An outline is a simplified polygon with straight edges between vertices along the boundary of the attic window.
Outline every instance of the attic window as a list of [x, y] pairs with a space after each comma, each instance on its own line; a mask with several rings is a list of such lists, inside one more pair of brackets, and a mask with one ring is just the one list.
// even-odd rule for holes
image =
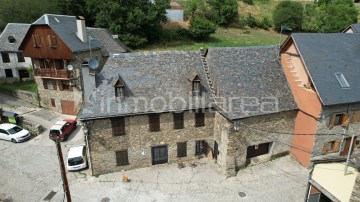
[[57, 45], [57, 41], [56, 36], [52, 35], [48, 35], [48, 43], [51, 48], [57, 48], [58, 46]]
[[198, 75], [196, 75], [192, 82], [192, 91], [194, 94], [195, 95], [199, 95], [200, 93], [201, 87], [200, 83], [200, 79], [199, 79]]
[[125, 96], [124, 85], [122, 81], [122, 80], [119, 79], [114, 86], [115, 92], [115, 96], [121, 98], [123, 98]]
[[15, 43], [16, 41], [17, 40], [13, 37], [15, 36], [9, 36], [8, 39], [9, 43]]
[[40, 35], [36, 34], [34, 35], [32, 35], [33, 45], [33, 47], [37, 48], [41, 47], [41, 40]]
[[347, 80], [343, 74], [344, 73], [335, 73], [335, 75], [339, 83], [342, 88], [350, 88], [350, 85]]

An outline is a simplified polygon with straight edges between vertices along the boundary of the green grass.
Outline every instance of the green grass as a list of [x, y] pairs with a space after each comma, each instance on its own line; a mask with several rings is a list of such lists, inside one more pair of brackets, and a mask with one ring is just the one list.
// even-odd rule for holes
[[286, 35], [282, 35], [280, 40], [280, 34], [274, 31], [267, 31], [260, 29], [250, 29], [228, 28], [223, 28], [219, 27], [216, 32], [208, 40], [204, 41], [181, 40], [159, 43], [148, 46], [142, 49], [138, 49], [135, 51], [144, 51], [167, 50], [197, 50], [202, 47], [206, 48], [211, 47], [225, 47], [248, 46], [271, 45], [275, 45], [283, 42], [287, 37]]
[[27, 81], [23, 81], [6, 84], [0, 84], [0, 88], [4, 89], [15, 90], [22, 90], [31, 92], [35, 93], [37, 92], [37, 88], [36, 84], [34, 80], [31, 80]]

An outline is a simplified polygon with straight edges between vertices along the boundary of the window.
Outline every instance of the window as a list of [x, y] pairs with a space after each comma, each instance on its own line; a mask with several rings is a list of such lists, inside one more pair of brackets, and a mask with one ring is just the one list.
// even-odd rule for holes
[[25, 59], [22, 52], [18, 52], [17, 55], [18, 62], [25, 62]]
[[126, 150], [122, 150], [124, 151], [118, 151], [114, 152], [116, 153], [116, 165], [118, 166], [122, 166], [129, 165], [128, 156], [128, 151]]
[[36, 34], [34, 35], [32, 35], [33, 45], [33, 47], [37, 48], [41, 47], [41, 39], [40, 35]]
[[350, 121], [349, 118], [349, 114], [345, 113], [335, 113], [337, 114], [332, 114], [330, 119], [329, 126], [331, 128], [335, 126], [341, 125], [344, 126], [348, 126]]
[[115, 90], [115, 96], [121, 98], [123, 98], [125, 96], [124, 85], [122, 81], [123, 80], [118, 79], [118, 80], [114, 86]]
[[71, 85], [70, 86], [70, 81], [66, 80], [60, 80], [58, 81], [59, 85], [59, 90], [62, 91], [72, 91], [73, 89]]
[[199, 77], [196, 75], [192, 82], [192, 91], [194, 96], [196, 96], [200, 95], [201, 88], [200, 81]]
[[125, 121], [124, 117], [119, 117], [115, 118], [112, 118], [111, 121], [112, 128], [113, 134], [113, 136], [120, 136], [125, 135]]
[[360, 111], [354, 111], [352, 114], [351, 123], [358, 123], [360, 120]]
[[331, 141], [323, 144], [322, 154], [331, 153], [338, 152], [340, 148], [341, 141], [339, 140], [335, 141]]
[[178, 142], [177, 145], [177, 157], [186, 157], [187, 155], [187, 143], [185, 142]]
[[152, 132], [160, 131], [160, 114], [150, 114], [149, 117], [149, 130]]
[[262, 155], [269, 153], [271, 146], [272, 143], [268, 142], [270, 143], [264, 143], [256, 145], [248, 146], [247, 149], [247, 154], [246, 158], [248, 159], [254, 157]]
[[44, 79], [43, 78], [43, 83], [44, 89], [55, 90], [57, 90], [56, 80]]
[[196, 141], [196, 145], [195, 152], [196, 155], [200, 155], [204, 153], [205, 152], [207, 148], [206, 144], [204, 140], [198, 140], [200, 141]]
[[180, 129], [184, 128], [184, 113], [173, 113], [174, 127], [174, 129]]
[[3, 63], [10, 63], [9, 53], [1, 53]]
[[7, 78], [12, 78], [13, 76], [13, 74], [12, 69], [5, 69], [5, 74]]
[[8, 36], [8, 42], [11, 43], [11, 44], [16, 42], [16, 40], [14, 36]]
[[52, 35], [48, 35], [48, 45], [52, 48], [57, 48], [58, 46], [57, 45], [56, 36]]
[[204, 113], [202, 112], [196, 112], [195, 115], [195, 127], [200, 127], [205, 126], [204, 119]]
[[51, 106], [53, 107], [57, 106], [55, 104], [55, 101], [52, 97], [51, 100]]

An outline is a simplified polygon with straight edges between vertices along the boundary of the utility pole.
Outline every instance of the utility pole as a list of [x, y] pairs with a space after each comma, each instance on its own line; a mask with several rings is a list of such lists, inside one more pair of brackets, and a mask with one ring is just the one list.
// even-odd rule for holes
[[354, 139], [355, 135], [353, 134], [352, 136], [350, 145], [346, 160], [345, 169], [345, 176], [347, 173], [348, 167], [350, 155], [352, 150], [353, 142], [354, 144]]
[[71, 202], [71, 197], [68, 183], [65, 169], [62, 152], [59, 136], [57, 135], [53, 135], [53, 137], [55, 141], [57, 151], [59, 162], [60, 168], [63, 184], [63, 189], [67, 199], [67, 202]]

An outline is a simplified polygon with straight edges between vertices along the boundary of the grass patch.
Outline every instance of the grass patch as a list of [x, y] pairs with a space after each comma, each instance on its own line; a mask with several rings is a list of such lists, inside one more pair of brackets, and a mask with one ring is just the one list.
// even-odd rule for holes
[[22, 90], [31, 92], [35, 93], [37, 92], [37, 88], [36, 84], [34, 80], [29, 80], [27, 81], [21, 81], [12, 83], [8, 83], [0, 84], [0, 88], [4, 89], [13, 90]]
[[189, 39], [182, 39], [153, 44], [146, 47], [142, 49], [138, 49], [135, 51], [145, 51], [168, 50], [197, 50], [204, 46], [204, 48], [211, 47], [225, 47], [248, 46], [271, 45], [276, 45], [283, 42], [287, 37], [286, 35], [282, 35], [280, 39], [280, 34], [274, 31], [267, 31], [259, 29], [249, 29], [229, 28], [225, 28], [219, 27], [215, 34], [211, 35], [209, 39], [205, 41], [196, 41]]

